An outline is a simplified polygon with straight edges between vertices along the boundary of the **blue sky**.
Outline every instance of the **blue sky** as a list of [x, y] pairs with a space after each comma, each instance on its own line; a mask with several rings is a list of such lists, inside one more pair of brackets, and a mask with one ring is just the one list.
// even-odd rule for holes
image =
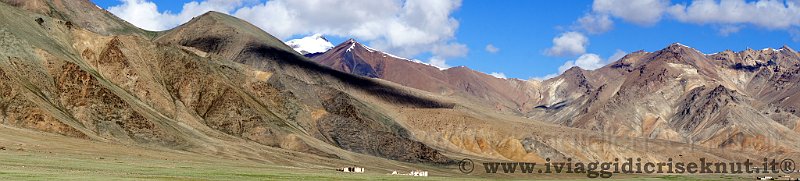
[[[487, 73], [503, 73], [506, 77], [523, 79], [540, 78], [559, 73], [560, 67], [576, 65], [586, 69], [596, 68], [609, 62], [611, 57], [620, 52], [630, 53], [638, 50], [655, 51], [677, 42], [693, 47], [705, 53], [713, 53], [728, 49], [738, 51], [746, 49], [779, 48], [784, 45], [796, 48], [800, 47], [800, 4], [797, 0], [783, 1], [752, 1], [736, 0], [714, 1], [669, 1], [663, 0], [617, 1], [613, 0], [579, 1], [539, 1], [519, 0], [497, 1], [410, 1], [387, 0], [391, 5], [376, 4], [360, 6], [346, 5], [339, 9], [333, 5], [319, 5], [335, 15], [340, 13], [359, 12], [358, 16], [334, 16], [313, 8], [303, 0], [295, 0], [270, 2], [254, 0], [224, 1], [216, 0], [203, 1], [176, 0], [93, 0], [96, 4], [141, 27], [156, 30], [171, 28], [206, 10], [217, 10], [242, 18], [285, 40], [299, 38], [314, 33], [323, 33], [334, 45], [352, 37], [369, 45], [396, 54], [424, 61], [443, 60], [449, 66], [466, 66]], [[583, 36], [583, 41], [565, 51], [556, 52], [554, 39], [566, 34]], [[269, 11], [294, 11], [293, 7], [309, 15], [304, 17], [270, 18], [282, 16]], [[584, 17], [597, 17], [612, 23], [600, 24], [594, 21], [582, 23], [577, 20]], [[282, 28], [287, 22], [307, 22], [296, 27]], [[375, 22], [382, 27], [374, 28], [354, 27]], [[384, 30], [389, 25], [397, 25], [398, 29], [409, 29], [405, 31]], [[357, 19], [365, 14], [377, 13], [373, 19]], [[497, 48], [498, 52], [490, 52], [485, 49], [490, 44]], [[195, 2], [195, 8], [185, 8], [185, 3]], [[353, 1], [341, 0], [346, 3], [374, 2], [358, 0]], [[419, 36], [405, 36], [404, 32], [414, 32]], [[416, 10], [410, 3], [423, 3]], [[346, 8], [363, 8], [362, 12]], [[385, 8], [388, 10], [372, 11], [378, 8]], [[424, 15], [413, 13], [431, 12]]]

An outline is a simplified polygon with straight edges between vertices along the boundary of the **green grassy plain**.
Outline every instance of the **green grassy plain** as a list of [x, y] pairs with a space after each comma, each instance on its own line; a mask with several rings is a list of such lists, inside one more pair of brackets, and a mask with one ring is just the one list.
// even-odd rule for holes
[[[146, 153], [140, 156], [119, 156], [107, 155], [99, 156], [91, 154], [46, 152], [12, 148], [0, 151], [0, 180], [302, 180], [306, 181], [311, 180], [523, 180], [527, 179], [558, 180], [562, 179], [575, 180], [598, 180], [583, 177], [577, 174], [569, 175], [498, 175], [499, 179], [492, 176], [478, 175], [417, 177], [390, 175], [383, 173], [369, 172], [361, 174], [351, 173], [342, 173], [331, 170], [322, 170], [305, 168], [273, 166], [267, 163], [261, 163], [245, 160], [228, 160], [208, 158], [204, 158], [200, 155], [187, 154], [186, 157], [174, 157], [182, 153], [170, 153], [163, 155], [172, 157], [160, 159]], [[672, 175], [616, 175], [609, 180], [750, 180], [748, 176], [702, 175], [680, 176]]]

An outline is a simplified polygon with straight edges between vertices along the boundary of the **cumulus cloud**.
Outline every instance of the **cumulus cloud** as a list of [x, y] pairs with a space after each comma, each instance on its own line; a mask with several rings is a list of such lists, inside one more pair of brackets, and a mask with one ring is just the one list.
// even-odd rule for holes
[[[323, 1], [311, 0], [272, 0], [250, 7], [243, 7], [232, 14], [236, 16], [248, 20], [261, 28], [282, 39], [298, 34], [320, 33], [330, 35], [345, 37], [354, 37], [360, 40], [369, 42], [370, 46], [402, 56], [409, 57], [436, 49], [431, 53], [442, 58], [458, 57], [466, 54], [466, 46], [452, 42], [459, 24], [450, 14], [461, 6], [461, 1], [433, 0], [372, 0], [368, 1], [334, 0]], [[447, 48], [456, 48], [456, 51], [444, 50]]]
[[177, 13], [168, 12], [159, 12], [156, 4], [147, 0], [123, 0], [121, 5], [109, 7], [108, 11], [138, 27], [148, 30], [157, 31], [167, 30], [188, 21], [193, 17], [200, 15], [209, 11], [228, 12], [235, 9], [243, 4], [243, 0], [210, 0], [198, 2], [196, 1], [185, 3], [181, 12]]
[[608, 14], [626, 21], [641, 25], [652, 25], [661, 20], [663, 13], [669, 5], [669, 0], [595, 0], [592, 6], [593, 11], [603, 14]]
[[601, 67], [605, 65], [605, 64], [599, 55], [593, 54], [589, 53], [591, 54], [584, 54], [579, 57], [575, 60], [571, 60], [566, 62], [561, 66], [557, 69], [562, 73], [571, 68], [576, 66], [587, 70], [593, 70]]
[[592, 34], [598, 34], [607, 32], [613, 29], [613, 22], [607, 14], [588, 13], [577, 20], [575, 28], [586, 32]]
[[486, 51], [490, 53], [496, 53], [500, 51], [500, 49], [496, 47], [492, 44], [487, 44], [485, 48]]
[[616, 52], [607, 59], [602, 59], [599, 55], [590, 53], [581, 55], [575, 60], [571, 60], [566, 62], [558, 68], [560, 73], [562, 73], [571, 68], [576, 66], [586, 70], [594, 70], [602, 67], [610, 63], [618, 60], [625, 56], [627, 53], [623, 51], [618, 49]]
[[579, 67], [586, 70], [594, 70], [602, 67], [608, 64], [619, 60], [624, 57], [627, 53], [623, 51], [618, 49], [615, 53], [610, 56], [606, 59], [602, 59], [599, 55], [590, 53], [581, 55], [577, 59], [568, 61], [561, 65], [558, 69], [558, 73], [549, 74], [544, 76], [538, 77], [532, 77], [529, 79], [536, 80], [546, 80], [557, 76], [564, 72], [573, 67]]
[[569, 32], [566, 32], [553, 39], [553, 47], [549, 48], [545, 50], [545, 54], [551, 56], [568, 56], [582, 54], [586, 52], [586, 47], [589, 43], [589, 39], [581, 33], [573, 31]]
[[208, 11], [227, 13], [245, 20], [284, 40], [296, 35], [305, 35], [317, 33], [334, 36], [356, 38], [376, 48], [405, 57], [412, 57], [429, 52], [444, 64], [445, 59], [464, 56], [469, 52], [466, 46], [453, 40], [460, 23], [450, 15], [461, 6], [461, 0], [371, 0], [367, 1], [349, 0], [270, 0], [262, 3], [252, 0], [215, 0], [193, 1], [185, 4], [180, 12], [159, 12], [156, 4], [148, 0], [123, 0], [121, 5], [110, 7], [108, 10], [121, 18], [147, 30], [164, 30], [172, 28]]
[[688, 5], [682, 4], [677, 4], [669, 7], [668, 13], [679, 21], [700, 24], [723, 24], [727, 25], [734, 24], [750, 24], [769, 29], [786, 29], [791, 27], [800, 25], [800, 1], [790, 1], [762, 0], [751, 2], [747, 2], [744, 0], [724, 0], [720, 1], [706, 0], [697, 0]]
[[[640, 25], [653, 25], [665, 17], [671, 18], [679, 22], [699, 24], [701, 25], [710, 24], [718, 28], [720, 35], [725, 36], [739, 31], [746, 25], [753, 25], [760, 28], [787, 30], [800, 26], [800, 0], [759, 0], [755, 1], [737, 0], [695, 0], [688, 3], [672, 4], [667, 0], [594, 0], [592, 7], [592, 12], [579, 19], [577, 23], [582, 30], [591, 33], [598, 32], [602, 33], [604, 29], [610, 28], [611, 24], [603, 24], [605, 20], [597, 18], [607, 15]], [[614, 22], [610, 18], [608, 22]]]
[[168, 22], [162, 22], [160, 18], [169, 15], [158, 12], [156, 4], [148, 1], [140, 0], [124, 0], [122, 5], [115, 6], [108, 8], [108, 11], [125, 20], [143, 29], [150, 30], [163, 30], [168, 29]]
[[439, 68], [441, 70], [447, 69], [451, 67], [451, 66], [446, 63], [446, 60], [439, 57], [434, 56], [433, 58], [432, 56], [426, 64]]
[[500, 72], [491, 72], [493, 73], [488, 74], [497, 78], [506, 79], [507, 77], [504, 73]]
[[601, 34], [609, 31], [613, 29], [614, 21], [612, 18], [617, 18], [625, 21], [644, 26], [650, 26], [655, 24], [660, 21], [669, 7], [670, 3], [668, 0], [594, 0], [592, 4], [592, 11], [579, 18], [572, 25], [571, 29], [591, 34]]

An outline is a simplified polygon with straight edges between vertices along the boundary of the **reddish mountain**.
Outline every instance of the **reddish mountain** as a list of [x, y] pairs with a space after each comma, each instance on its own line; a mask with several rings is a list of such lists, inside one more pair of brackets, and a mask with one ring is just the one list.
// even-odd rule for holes
[[[14, 146], [14, 150], [0, 151], [11, 156], [47, 153], [54, 159], [86, 161], [86, 156], [113, 155], [117, 158], [138, 159], [155, 158], [181, 162], [187, 157], [202, 159], [198, 164], [238, 163], [269, 164], [282, 168], [307, 168], [312, 172], [347, 165], [364, 165], [369, 170], [385, 173], [400, 169], [417, 168], [430, 169], [443, 175], [464, 175], [451, 164], [463, 157], [485, 160], [544, 162], [545, 158], [572, 158], [583, 162], [624, 158], [641, 158], [645, 161], [696, 161], [697, 157], [722, 161], [756, 159], [765, 155], [776, 158], [796, 158], [800, 140], [798, 84], [798, 54], [791, 49], [733, 52], [707, 55], [677, 44], [653, 53], [637, 52], [594, 72], [573, 67], [560, 76], [543, 82], [500, 79], [462, 67], [444, 70], [377, 51], [352, 41], [336, 47], [318, 60], [328, 66], [313, 62], [276, 38], [249, 23], [222, 13], [207, 13], [169, 31], [151, 32], [140, 30], [96, 7], [87, 0], [66, 1], [52, 0], [0, 0], [0, 83], [0, 146]], [[156, 157], [143, 156], [133, 152], [145, 149], [165, 155]], [[497, 114], [495, 109], [510, 110], [526, 117]], [[381, 78], [417, 88], [409, 88], [375, 78]], [[124, 155], [110, 147], [131, 149]], [[32, 165], [24, 159], [12, 165]]]
[[526, 91], [531, 89], [534, 84], [530, 82], [516, 79], [502, 79], [464, 67], [457, 67], [445, 69], [441, 69], [418, 61], [400, 57], [373, 49], [354, 40], [350, 39], [321, 55], [311, 58], [322, 64], [341, 71], [363, 76], [383, 79], [403, 85], [441, 95], [452, 95], [459, 96], [482, 103], [488, 103], [498, 110], [510, 111], [520, 113], [533, 107], [528, 101], [533, 100]]

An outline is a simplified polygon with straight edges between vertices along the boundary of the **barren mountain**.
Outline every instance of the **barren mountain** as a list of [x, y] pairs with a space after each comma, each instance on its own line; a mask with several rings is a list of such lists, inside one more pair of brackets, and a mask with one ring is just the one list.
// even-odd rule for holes
[[800, 102], [794, 100], [797, 94], [794, 77], [798, 70], [800, 59], [795, 51], [787, 47], [779, 49], [749, 50], [736, 53], [730, 51], [707, 55], [686, 46], [677, 43], [657, 52], [635, 52], [618, 61], [595, 71], [589, 71], [574, 67], [557, 77], [542, 82], [500, 79], [462, 67], [440, 70], [435, 67], [375, 50], [350, 40], [313, 59], [335, 69], [363, 76], [382, 79], [437, 94], [471, 101], [487, 109], [512, 110], [511, 115], [521, 114], [532, 120], [539, 120], [566, 126], [621, 136], [673, 141], [710, 148], [724, 148], [757, 152], [795, 152], [800, 146], [796, 108]]
[[[337, 166], [359, 164], [373, 170], [395, 170], [421, 167], [435, 169], [442, 174], [459, 173], [452, 163], [463, 158], [498, 160], [539, 161], [568, 157], [583, 161], [610, 160], [616, 158], [639, 157], [645, 160], [695, 160], [700, 157], [728, 160], [787, 154], [797, 147], [797, 123], [792, 96], [762, 101], [780, 95], [792, 95], [794, 77], [785, 73], [798, 70], [796, 64], [782, 61], [797, 61], [797, 53], [789, 49], [770, 52], [732, 54], [724, 60], [715, 60], [716, 55], [703, 55], [691, 49], [674, 46], [655, 53], [636, 53], [597, 71], [571, 70], [559, 77], [543, 82], [498, 79], [463, 67], [444, 70], [392, 57], [354, 42], [336, 47], [322, 56], [347, 55], [351, 57], [321, 65], [299, 54], [279, 40], [249, 23], [221, 13], [209, 12], [171, 30], [160, 32], [149, 32], [133, 27], [86, 1], [4, 1], [0, 5], [0, 113], [4, 140], [23, 140], [33, 145], [40, 136], [27, 136], [11, 130], [26, 129], [93, 141], [98, 145], [122, 145], [144, 149], [232, 160], [247, 160], [286, 166], [332, 169]], [[787, 141], [776, 145], [764, 143], [765, 138]], [[498, 114], [496, 109], [511, 109], [510, 114]], [[368, 77], [385, 77], [399, 84]], [[733, 74], [744, 78], [727, 81]], [[531, 115], [525, 119], [515, 114]], [[360, 76], [345, 72], [359, 72]]]
[[792, 99], [798, 93], [792, 76], [798, 69], [798, 53], [787, 47], [778, 50], [768, 49], [759, 51], [747, 50], [737, 53], [730, 51], [707, 55], [684, 45], [675, 44], [655, 52], [636, 52], [600, 69], [593, 71], [576, 71], [586, 76], [576, 76], [570, 71], [558, 77], [545, 81], [543, 89], [556, 90], [563, 87], [585, 87], [585, 93], [563, 94], [554, 93], [548, 94], [555, 99], [543, 101], [543, 108], [529, 113], [531, 118], [552, 118], [545, 120], [562, 125], [622, 135], [668, 140], [701, 145], [711, 148], [729, 148], [741, 150], [792, 152], [800, 147], [797, 116], [793, 110], [798, 103]]
[[383, 79], [406, 86], [445, 96], [457, 96], [469, 99], [474, 102], [491, 105], [494, 109], [508, 112], [519, 113], [530, 109], [534, 107], [529, 101], [535, 98], [526, 92], [536, 86], [529, 82], [516, 79], [501, 79], [464, 67], [455, 67], [442, 70], [436, 67], [376, 50], [366, 46], [354, 40], [350, 39], [321, 55], [314, 56], [313, 60], [337, 70], [367, 77]]
[[[247, 23], [229, 16], [216, 13], [208, 13], [151, 41], [143, 35], [119, 35], [105, 36], [77, 26], [68, 26], [70, 21], [22, 12], [4, 4], [3, 58], [3, 119], [6, 124], [54, 132], [65, 135], [105, 141], [151, 145], [200, 152], [227, 154], [243, 156], [259, 155], [261, 147], [251, 147], [252, 143], [263, 146], [302, 152], [333, 158], [347, 157], [328, 147], [311, 145], [331, 144], [350, 151], [410, 162], [447, 162], [446, 158], [437, 151], [411, 139], [407, 131], [382, 113], [371, 109], [365, 104], [335, 87], [350, 85], [378, 97], [412, 107], [446, 107], [450, 104], [414, 96], [398, 88], [382, 87], [380, 83], [368, 80], [350, 79], [347, 74], [337, 74], [307, 61], [276, 39]], [[259, 64], [264, 69], [255, 69], [232, 61]], [[202, 33], [188, 31], [185, 27], [202, 27]], [[12, 19], [32, 19], [26, 22], [10, 21]], [[187, 32], [204, 36], [185, 36]], [[407, 152], [398, 148], [414, 148]], [[275, 73], [276, 69], [287, 73]], [[366, 126], [373, 129], [360, 130]], [[351, 82], [336, 82], [340, 79]]]

